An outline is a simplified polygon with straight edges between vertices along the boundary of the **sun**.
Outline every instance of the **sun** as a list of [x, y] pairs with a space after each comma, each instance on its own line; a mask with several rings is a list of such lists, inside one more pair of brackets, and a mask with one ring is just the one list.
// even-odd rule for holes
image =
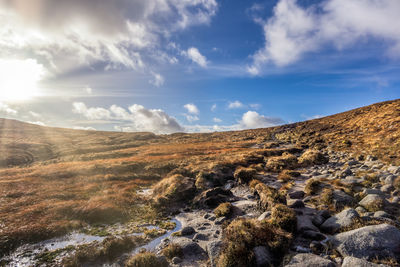
[[41, 80], [44, 74], [44, 69], [42, 65], [37, 63], [37, 61], [32, 59], [21, 60], [17, 59], [0, 59], [0, 101], [7, 101], [11, 102], [15, 101], [28, 100], [39, 94], [38, 82]]

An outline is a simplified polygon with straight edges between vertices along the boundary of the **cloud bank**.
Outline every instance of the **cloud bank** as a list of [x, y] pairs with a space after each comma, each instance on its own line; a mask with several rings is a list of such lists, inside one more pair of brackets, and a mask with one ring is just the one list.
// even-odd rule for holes
[[390, 57], [400, 57], [400, 21], [398, 17], [400, 13], [400, 1], [396, 0], [325, 0], [320, 3], [306, 7], [301, 6], [297, 0], [280, 0], [274, 9], [272, 17], [265, 21], [256, 18], [256, 21], [262, 25], [265, 38], [265, 46], [253, 55], [253, 63], [247, 68], [250, 73], [256, 75], [262, 72], [264, 65], [272, 63], [278, 66], [286, 66], [300, 60], [305, 54], [319, 51], [328, 46], [336, 50], [343, 50], [361, 41], [365, 42], [372, 38], [383, 41], [386, 51], [386, 55]]
[[113, 105], [107, 109], [100, 107], [87, 107], [85, 103], [81, 102], [74, 102], [72, 111], [85, 117], [90, 120], [94, 121], [98, 120], [107, 121], [111, 123], [117, 124], [114, 128], [119, 131], [132, 131], [136, 132], [147, 131], [161, 134], [165, 134], [184, 131], [184, 130], [176, 120], [176, 119], [170, 116], [160, 109], [146, 109], [143, 105], [134, 104], [129, 107], [128, 110], [117, 105]]

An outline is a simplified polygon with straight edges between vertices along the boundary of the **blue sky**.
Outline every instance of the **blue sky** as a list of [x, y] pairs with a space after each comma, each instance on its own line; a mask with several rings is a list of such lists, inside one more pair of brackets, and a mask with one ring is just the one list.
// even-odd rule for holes
[[325, 0], [321, 1], [301, 0], [257, 1], [221, 0], [150, 0], [145, 2], [138, 0], [87, 0], [60, 0], [56, 6], [49, 0], [22, 1], [18, 0], [0, 0], [0, 75], [0, 116], [44, 125], [86, 129], [129, 131], [151, 131], [159, 133], [233, 130], [271, 126], [325, 116], [381, 101], [400, 98], [400, 20], [400, 2], [396, 0]]

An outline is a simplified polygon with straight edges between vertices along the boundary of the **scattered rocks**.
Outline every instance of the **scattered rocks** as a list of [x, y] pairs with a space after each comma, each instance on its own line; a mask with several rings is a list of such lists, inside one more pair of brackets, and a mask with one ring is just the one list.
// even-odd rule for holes
[[349, 208], [350, 209], [346, 209], [339, 213], [331, 217], [324, 222], [320, 227], [321, 230], [328, 233], [332, 234], [337, 232], [339, 229], [350, 226], [352, 224], [353, 224], [354, 219], [360, 218], [356, 210]]
[[343, 262], [341, 267], [389, 267], [386, 265], [381, 264], [377, 264], [370, 262], [366, 261], [366, 260], [348, 256], [343, 259]]
[[358, 203], [367, 210], [372, 212], [380, 210], [385, 207], [384, 206], [386, 201], [385, 200], [381, 195], [375, 194], [370, 194], [366, 196]]
[[333, 243], [338, 251], [342, 256], [352, 256], [369, 260], [377, 258], [379, 259], [392, 258], [400, 260], [400, 230], [393, 226], [386, 224], [382, 224], [378, 225], [374, 225], [368, 226], [335, 235]]
[[302, 267], [306, 266], [319, 267], [335, 267], [335, 265], [332, 261], [310, 253], [302, 253], [294, 256], [291, 260], [285, 267]]

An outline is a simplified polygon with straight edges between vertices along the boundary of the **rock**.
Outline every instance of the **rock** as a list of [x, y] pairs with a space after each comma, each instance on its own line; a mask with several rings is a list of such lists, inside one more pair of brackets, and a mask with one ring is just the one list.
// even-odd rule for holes
[[263, 213], [258, 217], [259, 222], [260, 221], [264, 220], [271, 216], [271, 212], [269, 211], [267, 211]]
[[381, 195], [382, 193], [382, 191], [378, 189], [364, 189], [362, 192], [363, 195], [365, 196], [370, 194], [374, 194]]
[[304, 208], [305, 206], [302, 200], [298, 199], [294, 200], [289, 200], [287, 204], [290, 208], [294, 208], [295, 209], [300, 208]]
[[352, 206], [356, 203], [353, 197], [340, 190], [334, 190], [332, 194], [333, 203], [336, 209], [340, 209], [347, 206]]
[[208, 238], [205, 234], [200, 233], [196, 233], [193, 238], [193, 240], [201, 240], [205, 241], [209, 239]]
[[400, 202], [400, 197], [396, 196], [397, 197], [393, 197], [391, 202], [393, 203], [397, 203], [396, 204]]
[[358, 206], [355, 210], [357, 211], [359, 215], [363, 214], [364, 213], [368, 211], [364, 208], [360, 206]]
[[194, 257], [198, 259], [206, 259], [207, 257], [207, 255], [205, 251], [201, 248], [199, 244], [189, 239], [182, 239], [184, 240], [179, 240], [178, 244], [182, 247], [182, 251], [185, 257]]
[[194, 202], [197, 206], [210, 208], [214, 208], [218, 205], [225, 202], [229, 202], [233, 197], [233, 193], [229, 190], [224, 190], [224, 189], [220, 187], [217, 187], [210, 189], [203, 192], [197, 196], [195, 197]]
[[360, 162], [356, 160], [350, 160], [346, 163], [350, 166], [353, 166], [359, 164], [360, 164]]
[[220, 253], [223, 243], [223, 242], [219, 240], [217, 241], [213, 241], [207, 244], [207, 250], [208, 256], [210, 260], [211, 267], [215, 267], [216, 265], [216, 261]]
[[382, 218], [386, 218], [393, 219], [393, 216], [384, 211], [376, 211], [373, 216], [373, 217]]
[[290, 267], [302, 267], [306, 266], [313, 267], [335, 267], [335, 264], [331, 261], [316, 255], [309, 253], [301, 253], [296, 255], [295, 255], [288, 264], [283, 266]]
[[319, 232], [311, 230], [307, 230], [301, 233], [302, 237], [306, 238], [307, 239], [321, 241], [325, 239], [326, 238], [325, 235]]
[[253, 248], [253, 252], [255, 257], [256, 263], [255, 267], [256, 266], [258, 267], [271, 266], [272, 258], [271, 254], [267, 247], [263, 246], [258, 246]]
[[387, 185], [393, 185], [394, 181], [396, 178], [396, 176], [392, 175], [390, 175], [386, 177], [384, 181], [384, 184]]
[[369, 260], [377, 258], [379, 259], [392, 258], [400, 260], [400, 230], [393, 226], [386, 224], [381, 224], [379, 225], [375, 225], [367, 226], [347, 232], [340, 233], [334, 236], [333, 243], [337, 250], [343, 257], [348, 256], [352, 256]]
[[220, 217], [216, 219], [214, 223], [216, 224], [214, 225], [220, 225], [225, 221], [228, 219], [225, 217]]
[[346, 168], [346, 169], [341, 172], [340, 172], [339, 176], [343, 178], [345, 178], [345, 177], [353, 175], [353, 173], [350, 168]]
[[372, 155], [367, 155], [366, 160], [367, 161], [376, 161], [377, 159], [377, 157]]
[[386, 202], [385, 198], [384, 198], [380, 195], [374, 194], [370, 194], [366, 196], [359, 202], [359, 206], [360, 205], [369, 211], [374, 211], [381, 210], [384, 206]]
[[313, 224], [318, 227], [323, 224], [326, 220], [326, 219], [330, 217], [329, 211], [325, 210], [322, 210], [317, 213], [317, 214], [313, 216], [312, 221]]
[[299, 191], [295, 191], [288, 194], [291, 199], [301, 199], [305, 196], [305, 192], [303, 191], [297, 190]]
[[354, 219], [360, 218], [356, 210], [349, 208], [350, 209], [346, 209], [339, 213], [331, 217], [324, 222], [320, 227], [321, 230], [328, 233], [332, 234], [338, 231], [339, 229], [350, 226], [353, 223]]
[[396, 175], [400, 174], [400, 166], [391, 166], [386, 169], [391, 173]]
[[174, 257], [172, 260], [173, 265], [174, 264], [178, 264], [182, 262], [182, 259], [178, 257]]
[[326, 248], [322, 244], [321, 242], [316, 241], [312, 241], [310, 244], [310, 248], [313, 253], [318, 254], [322, 253]]
[[302, 232], [308, 230], [310, 230], [318, 232], [319, 230], [312, 222], [310, 217], [308, 216], [303, 215], [299, 215], [298, 217], [297, 215], [297, 231], [301, 233]]
[[189, 226], [185, 226], [187, 227], [182, 228], [181, 233], [182, 236], [186, 236], [194, 234], [195, 232], [194, 228]]
[[385, 266], [389, 267], [389, 266], [381, 264], [377, 264], [369, 262], [363, 259], [356, 258], [354, 257], [349, 256], [344, 258], [343, 262], [341, 267], [387, 267]]

